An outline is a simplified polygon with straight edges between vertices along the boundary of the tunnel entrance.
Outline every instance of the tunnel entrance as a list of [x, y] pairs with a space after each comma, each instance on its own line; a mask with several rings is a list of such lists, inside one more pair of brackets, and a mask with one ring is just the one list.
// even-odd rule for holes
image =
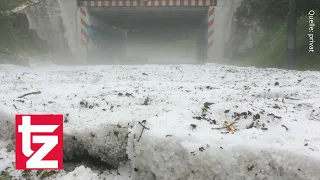
[[[144, 1], [144, 6], [135, 5], [133, 0], [123, 0], [122, 2], [132, 3], [129, 5], [121, 6], [119, 1], [93, 1], [86, 4], [86, 18], [85, 29], [80, 32], [85, 35], [87, 42], [82, 42], [82, 44], [86, 43], [87, 53], [91, 60], [99, 61], [101, 63], [113, 63], [116, 61], [125, 64], [150, 64], [154, 63], [161, 64], [168, 64], [201, 63], [206, 63], [208, 47], [208, 14], [210, 2], [214, 3], [213, 1], [205, 0], [200, 4], [200, 0], [186, 1], [186, 6], [173, 6], [173, 3], [178, 1], [159, 0], [167, 3], [168, 7], [163, 5], [161, 7], [151, 4], [157, 2], [157, 0], [148, 0]], [[95, 31], [100, 31], [101, 37], [96, 39], [105, 42], [101, 43], [90, 41], [93, 34], [92, 29]], [[193, 5], [187, 3], [199, 3]]]

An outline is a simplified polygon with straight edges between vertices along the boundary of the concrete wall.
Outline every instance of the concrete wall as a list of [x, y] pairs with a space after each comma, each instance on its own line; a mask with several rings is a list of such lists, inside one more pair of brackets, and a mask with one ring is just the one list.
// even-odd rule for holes
[[245, 35], [240, 35], [237, 33], [238, 29], [236, 19], [234, 15], [237, 11], [243, 1], [244, 0], [218, 0], [218, 7], [216, 7], [216, 14], [218, 18], [216, 19], [217, 31], [215, 39], [220, 42], [218, 46], [214, 48], [218, 51], [216, 52], [222, 60], [231, 59], [233, 58], [233, 53], [237, 52], [241, 52], [241, 53], [245, 52], [256, 44], [260, 41], [263, 35], [263, 31], [259, 28], [256, 22], [250, 22], [253, 28], [249, 28]]
[[67, 39], [70, 50], [74, 56], [74, 57], [78, 57], [76, 56], [77, 52], [77, 34], [76, 36], [77, 28], [77, 8], [78, 10], [77, 4], [77, 0], [51, 0], [53, 1], [57, 1], [59, 5], [60, 9], [60, 17], [62, 18], [62, 22], [64, 27], [64, 38]]
[[63, 19], [61, 16], [61, 10], [59, 5], [56, 0], [45, 0], [38, 4], [31, 6], [21, 11], [28, 15], [27, 16], [29, 21], [30, 29], [35, 29], [38, 34], [38, 36], [48, 44], [50, 49], [49, 53], [54, 54], [58, 57], [72, 56], [68, 44], [68, 40], [69, 39], [65, 38], [65, 34], [66, 30], [63, 24]]
[[215, 27], [214, 36], [214, 42], [213, 49], [210, 53], [214, 54], [214, 62], [221, 63], [225, 63], [223, 62], [228, 61], [228, 59], [225, 55], [225, 51], [226, 51], [228, 47], [227, 45], [230, 39], [232, 39], [232, 33], [231, 29], [233, 22], [233, 16], [236, 11], [237, 7], [239, 6], [239, 2], [243, 0], [218, 0], [217, 5], [215, 8], [215, 20], [214, 29]]
[[262, 30], [257, 31], [255, 30], [259, 28], [255, 22], [250, 22], [253, 26], [253, 28], [249, 28], [247, 32], [239, 37], [237, 24], [234, 15], [243, 0], [218, 0], [218, 4], [215, 8], [215, 32], [214, 36], [215, 42], [213, 50], [211, 53], [214, 54], [214, 62], [221, 63], [229, 62], [229, 60], [233, 58], [233, 52], [245, 52], [256, 44], [260, 41], [263, 34]]

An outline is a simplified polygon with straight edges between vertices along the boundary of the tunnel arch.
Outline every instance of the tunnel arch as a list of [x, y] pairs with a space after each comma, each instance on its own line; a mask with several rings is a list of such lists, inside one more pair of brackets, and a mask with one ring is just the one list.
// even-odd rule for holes
[[[88, 25], [92, 24], [92, 17], [96, 17], [97, 19], [101, 19], [111, 27], [117, 28], [126, 32], [135, 32], [138, 30], [149, 28], [150, 29], [162, 29], [164, 33], [166, 29], [180, 29], [180, 31], [184, 33], [189, 30], [196, 36], [196, 49], [197, 53], [196, 58], [198, 62], [205, 62], [210, 61], [211, 58], [208, 53], [213, 46], [214, 22], [214, 8], [217, 4], [217, 0], [111, 0], [99, 1], [95, 0], [87, 1], [78, 0], [77, 4], [79, 8], [78, 24], [78, 40], [79, 48], [81, 53], [80, 58], [88, 58], [88, 40], [87, 29]], [[160, 35], [155, 32], [155, 37]]]

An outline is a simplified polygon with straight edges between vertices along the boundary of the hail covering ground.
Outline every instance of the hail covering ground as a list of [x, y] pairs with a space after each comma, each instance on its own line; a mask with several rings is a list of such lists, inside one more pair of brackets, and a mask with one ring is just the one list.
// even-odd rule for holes
[[[86, 155], [100, 158], [115, 168], [114, 170], [94, 169], [80, 163], [76, 169], [61, 171], [46, 179], [91, 179], [122, 180], [131, 179], [140, 180], [217, 179], [226, 180], [256, 179], [283, 180], [289, 179], [302, 180], [320, 180], [320, 72], [303, 72], [272, 69], [244, 68], [211, 64], [205, 65], [182, 65], [109, 66], [65, 67], [53, 66], [30, 68], [7, 65], [0, 65], [0, 139], [0, 167], [1, 175], [13, 176], [18, 179], [24, 179], [26, 175], [21, 171], [14, 171], [14, 152], [13, 148], [14, 114], [21, 113], [61, 113], [65, 115], [65, 160]], [[33, 171], [28, 176], [39, 180], [39, 174]], [[18, 97], [29, 92], [39, 92], [20, 98]]]

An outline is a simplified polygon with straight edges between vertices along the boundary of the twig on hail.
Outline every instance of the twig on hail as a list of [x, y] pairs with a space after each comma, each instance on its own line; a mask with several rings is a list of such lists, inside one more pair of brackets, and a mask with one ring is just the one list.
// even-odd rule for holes
[[233, 125], [237, 122], [230, 123], [230, 124], [226, 121], [225, 120], [223, 127], [217, 128], [211, 128], [214, 129], [220, 130], [222, 129], [226, 129], [230, 132], [233, 133], [237, 130], [236, 129]]
[[32, 92], [24, 94], [18, 97], [18, 98], [22, 98], [26, 96], [37, 94], [41, 94], [41, 91], [35, 91], [37, 92]]
[[[143, 132], [145, 129], [149, 130], [151, 130], [144, 125], [146, 123], [146, 120], [143, 120], [141, 123], [140, 121], [138, 122], [143, 128], [137, 141], [139, 142], [142, 136]], [[144, 124], [142, 124], [143, 122]]]

